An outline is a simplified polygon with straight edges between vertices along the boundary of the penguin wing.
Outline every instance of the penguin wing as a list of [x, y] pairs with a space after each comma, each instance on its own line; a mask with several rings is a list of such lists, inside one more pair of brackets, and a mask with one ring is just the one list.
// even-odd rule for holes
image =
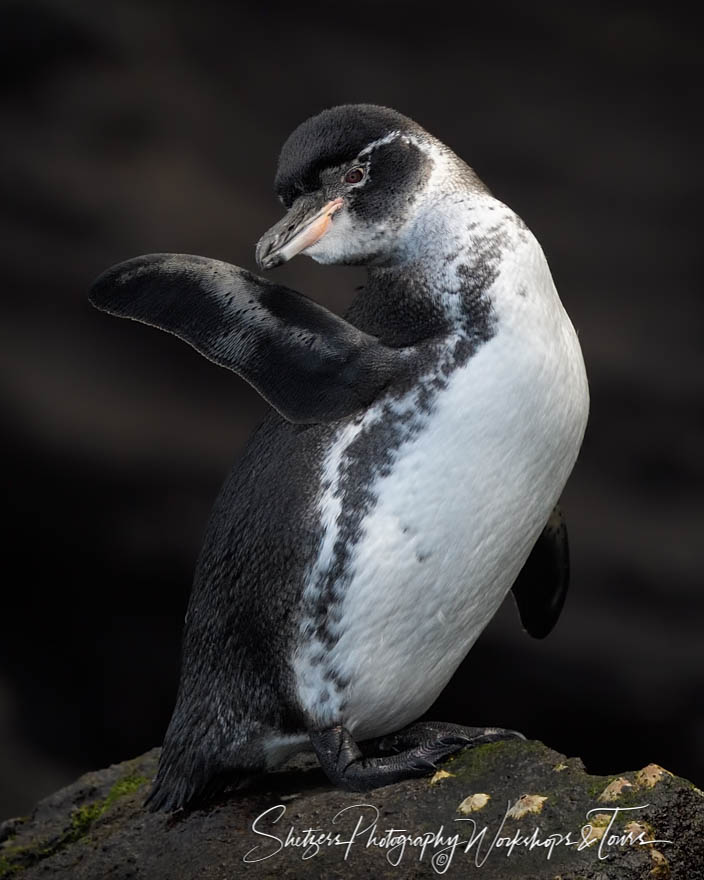
[[89, 298], [94, 306], [113, 315], [130, 318], [163, 329], [183, 339], [211, 361], [234, 371], [252, 385], [284, 418], [295, 423], [332, 423], [368, 405], [404, 366], [400, 354], [299, 293], [267, 281], [233, 265], [200, 256], [173, 254], [151, 254], [132, 259], [109, 268], [93, 283]]
[[545, 527], [512, 588], [524, 629], [534, 638], [543, 638], [549, 634], [559, 618], [566, 596], [569, 580], [569, 555], [566, 523], [560, 507], [556, 504]]

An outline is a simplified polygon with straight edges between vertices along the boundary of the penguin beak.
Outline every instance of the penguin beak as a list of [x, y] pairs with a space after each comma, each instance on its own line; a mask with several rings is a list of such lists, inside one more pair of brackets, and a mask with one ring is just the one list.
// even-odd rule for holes
[[306, 195], [298, 198], [285, 216], [262, 236], [256, 246], [256, 259], [260, 268], [264, 270], [271, 269], [289, 260], [296, 255], [304, 251], [322, 238], [330, 227], [334, 213], [342, 207], [343, 199], [337, 198], [327, 202], [321, 206], [320, 197]]

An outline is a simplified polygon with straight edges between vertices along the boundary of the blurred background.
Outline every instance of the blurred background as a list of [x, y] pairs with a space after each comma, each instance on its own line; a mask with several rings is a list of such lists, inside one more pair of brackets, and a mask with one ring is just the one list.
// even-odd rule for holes
[[[138, 254], [165, 251], [205, 254], [254, 269], [254, 242], [280, 215], [271, 187], [279, 148], [296, 123], [330, 105], [361, 100], [389, 105], [416, 119], [473, 165], [497, 196], [521, 214], [543, 244], [564, 302], [580, 334], [591, 384], [592, 414], [580, 460], [563, 499], [572, 540], [573, 582], [561, 622], [545, 643], [524, 635], [509, 598], [431, 713], [435, 718], [514, 727], [584, 761], [591, 772], [618, 772], [654, 761], [703, 785], [704, 779], [703, 513], [704, 461], [702, 250], [701, 40], [695, 22], [638, 4], [555, 3], [451, 5], [404, 2], [336, 4], [308, 10], [301, 3], [127, 2], [16, 1], [0, 3], [0, 275], [0, 406], [4, 423], [2, 593], [0, 605], [0, 819], [27, 812], [35, 801], [84, 771], [134, 756], [160, 742], [172, 708], [178, 679], [180, 632], [195, 559], [213, 497], [266, 406], [241, 380], [207, 362], [173, 337], [92, 311], [85, 298], [91, 280], [107, 266]], [[276, 271], [276, 277], [340, 312], [363, 277], [359, 270], [324, 268], [302, 258]]]

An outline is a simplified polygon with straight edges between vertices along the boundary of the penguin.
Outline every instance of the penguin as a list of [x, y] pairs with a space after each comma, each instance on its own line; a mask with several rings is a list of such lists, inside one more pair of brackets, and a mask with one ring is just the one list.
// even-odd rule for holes
[[543, 250], [523, 221], [496, 197], [462, 159], [413, 120], [387, 107], [361, 104], [332, 107], [301, 123], [284, 142], [274, 184], [286, 214], [257, 242], [256, 263], [267, 271], [302, 253], [320, 263], [365, 266], [368, 279], [343, 318], [295, 291], [220, 260], [184, 254], [149, 254], [112, 266], [95, 281], [89, 297], [96, 308], [174, 333], [216, 364], [236, 372], [267, 400], [273, 410], [255, 432], [216, 500], [198, 559], [184, 629], [178, 696], [147, 802], [151, 810], [189, 808], [282, 765], [294, 753], [312, 748], [332, 784], [360, 792], [432, 772], [438, 763], [461, 748], [523, 735], [513, 730], [416, 720], [428, 710], [512, 588], [524, 628], [535, 637], [547, 636], [559, 616], [570, 577], [566, 528], [558, 502], [581, 446], [590, 407], [586, 371], [576, 332], [558, 297]]

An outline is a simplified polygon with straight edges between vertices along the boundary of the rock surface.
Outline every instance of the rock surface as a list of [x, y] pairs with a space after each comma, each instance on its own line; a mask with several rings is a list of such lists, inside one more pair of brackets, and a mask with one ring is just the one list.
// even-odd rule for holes
[[497, 743], [466, 751], [446, 762], [434, 776], [360, 794], [333, 790], [313, 760], [306, 757], [263, 779], [248, 792], [224, 796], [203, 809], [169, 815], [147, 813], [141, 806], [158, 761], [159, 749], [102, 771], [87, 773], [70, 786], [39, 802], [31, 816], [0, 825], [0, 878], [65, 878], [69, 880], [191, 880], [230, 880], [241, 876], [289, 878], [408, 878], [445, 876], [547, 880], [672, 880], [704, 876], [704, 795], [692, 784], [653, 764], [640, 770], [609, 777], [589, 776], [578, 758], [567, 758], [537, 742]]

